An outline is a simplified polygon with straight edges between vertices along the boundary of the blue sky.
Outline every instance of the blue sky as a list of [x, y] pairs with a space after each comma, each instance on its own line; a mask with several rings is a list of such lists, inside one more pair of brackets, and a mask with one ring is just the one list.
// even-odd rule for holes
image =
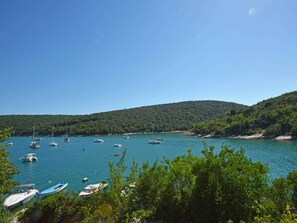
[[296, 90], [297, 82], [297, 1], [257, 0], [215, 0], [211, 1], [187, 0], [62, 0], [1, 0], [0, 5], [0, 102], [1, 106], [0, 114], [85, 114], [157, 104], [194, 100], [221, 100], [251, 105], [263, 100]]

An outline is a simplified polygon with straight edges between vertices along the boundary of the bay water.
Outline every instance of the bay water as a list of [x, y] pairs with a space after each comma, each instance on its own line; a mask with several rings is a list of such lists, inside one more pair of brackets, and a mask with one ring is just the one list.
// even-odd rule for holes
[[[80, 191], [87, 185], [91, 183], [97, 183], [108, 179], [109, 175], [108, 163], [118, 161], [121, 156], [113, 156], [116, 154], [122, 154], [123, 149], [127, 149], [126, 163], [128, 173], [134, 158], [140, 165], [148, 161], [150, 164], [156, 160], [161, 160], [165, 157], [172, 159], [177, 156], [187, 154], [188, 149], [192, 149], [193, 153], [198, 156], [202, 156], [203, 142], [216, 147], [216, 153], [220, 151], [222, 145], [229, 145], [237, 149], [244, 148], [246, 152], [246, 156], [250, 158], [254, 161], [259, 161], [268, 165], [271, 171], [269, 175], [271, 179], [286, 176], [289, 172], [297, 170], [297, 142], [282, 142], [270, 140], [250, 140], [228, 139], [205, 139], [190, 137], [181, 133], [153, 134], [131, 135], [129, 139], [124, 139], [122, 135], [104, 136], [70, 137], [71, 142], [65, 143], [62, 137], [54, 137], [54, 141], [58, 143], [58, 147], [50, 147], [51, 137], [43, 137], [40, 149], [29, 149], [30, 137], [13, 137], [9, 140], [16, 144], [8, 148], [11, 160], [20, 171], [20, 174], [15, 175], [15, 180], [21, 183], [35, 183], [38, 190], [42, 190], [61, 182], [68, 182], [68, 189], [75, 191]], [[38, 158], [38, 162], [23, 163], [19, 159], [27, 153], [35, 153]], [[163, 138], [162, 144], [149, 144], [148, 141], [153, 138]], [[93, 143], [96, 138], [104, 139], [104, 143]], [[81, 182], [83, 177], [88, 177], [89, 181], [86, 183]], [[113, 147], [117, 143], [122, 145], [122, 147]]]

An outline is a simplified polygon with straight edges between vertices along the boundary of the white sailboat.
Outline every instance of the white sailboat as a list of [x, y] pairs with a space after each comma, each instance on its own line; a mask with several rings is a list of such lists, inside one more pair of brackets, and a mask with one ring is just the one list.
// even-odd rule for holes
[[68, 138], [67, 125], [67, 121], [66, 123], [66, 137], [64, 139], [65, 144], [66, 143], [70, 142], [70, 139]]
[[58, 145], [58, 143], [54, 142], [53, 139], [53, 132], [54, 126], [52, 126], [52, 140], [49, 144], [49, 145], [54, 147]]
[[29, 148], [35, 149], [39, 149], [40, 148], [40, 144], [35, 140], [35, 126], [33, 126], [32, 141], [31, 141], [29, 146], [31, 147]]

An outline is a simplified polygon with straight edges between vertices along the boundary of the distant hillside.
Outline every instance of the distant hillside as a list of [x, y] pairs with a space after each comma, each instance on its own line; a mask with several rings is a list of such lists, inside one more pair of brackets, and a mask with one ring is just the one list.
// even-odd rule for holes
[[259, 103], [244, 110], [230, 112], [227, 116], [205, 122], [201, 122], [194, 125], [193, 131], [198, 134], [208, 134], [228, 136], [233, 135], [249, 135], [257, 133], [264, 133], [264, 136], [271, 137], [276, 137], [282, 135], [286, 135], [297, 136], [297, 91], [284, 94], [280, 96], [259, 102]]
[[150, 106], [107, 112], [85, 115], [8, 115], [0, 116], [0, 129], [12, 127], [14, 131], [14, 135], [30, 135], [32, 132], [32, 126], [34, 125], [38, 135], [49, 135], [51, 132], [51, 126], [55, 125], [55, 135], [61, 135], [65, 134], [65, 123], [68, 122], [68, 134], [73, 135], [116, 134], [131, 132], [157, 132], [166, 131], [187, 130], [191, 128], [193, 123], [204, 121], [218, 117], [232, 110], [246, 108], [246, 106], [234, 103], [217, 101], [190, 101], [184, 102]]

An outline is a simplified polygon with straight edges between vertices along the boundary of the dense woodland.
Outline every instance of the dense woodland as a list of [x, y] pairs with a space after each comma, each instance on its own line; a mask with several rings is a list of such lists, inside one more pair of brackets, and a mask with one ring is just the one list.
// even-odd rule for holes
[[193, 132], [200, 134], [210, 134], [218, 136], [247, 135], [258, 133], [263, 133], [267, 138], [274, 137], [281, 135], [286, 135], [297, 136], [297, 91], [284, 94], [278, 97], [277, 97], [262, 101], [255, 105], [242, 110], [233, 110], [226, 115], [226, 116], [204, 122], [199, 122], [194, 125]]
[[0, 129], [9, 128], [13, 128], [13, 136], [28, 135], [32, 135], [32, 126], [35, 126], [36, 134], [43, 135], [51, 135], [51, 126], [55, 126], [55, 135], [61, 135], [65, 134], [66, 121], [68, 126], [68, 134], [73, 135], [118, 134], [132, 132], [159, 132], [166, 131], [187, 130], [191, 128], [193, 123], [201, 121], [205, 121], [222, 115], [232, 110], [245, 108], [245, 106], [234, 103], [215, 101], [189, 101], [185, 102], [168, 104], [142, 107], [108, 112], [98, 113], [87, 115], [6, 115], [0, 116]]

